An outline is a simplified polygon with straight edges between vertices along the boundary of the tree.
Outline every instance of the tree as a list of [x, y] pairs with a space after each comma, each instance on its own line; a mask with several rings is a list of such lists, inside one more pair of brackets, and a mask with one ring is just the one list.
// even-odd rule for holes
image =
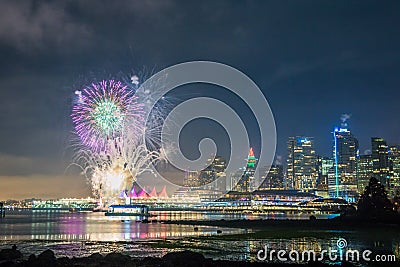
[[393, 206], [388, 197], [387, 192], [384, 187], [375, 177], [371, 177], [369, 183], [366, 187], [358, 202], [357, 206], [359, 214], [370, 216], [368, 217], [373, 217], [380, 214], [385, 213], [389, 211], [393, 211]]

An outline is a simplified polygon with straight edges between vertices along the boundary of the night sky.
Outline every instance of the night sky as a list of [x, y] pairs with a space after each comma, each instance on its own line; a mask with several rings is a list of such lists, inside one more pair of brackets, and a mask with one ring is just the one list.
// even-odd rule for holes
[[[352, 114], [348, 124], [360, 142], [360, 152], [370, 149], [370, 137], [377, 136], [385, 138], [389, 144], [400, 144], [400, 125], [398, 115], [400, 111], [400, 1], [220, 1], [130, 1], [0, 1], [0, 189], [0, 199], [34, 197], [88, 196], [90, 189], [75, 167], [67, 168], [71, 161], [72, 123], [70, 117], [73, 92], [94, 79], [118, 77], [130, 77], [133, 73], [149, 75], [171, 65], [191, 60], [207, 60], [221, 62], [239, 69], [256, 82], [268, 100], [275, 117], [278, 139], [277, 154], [285, 158], [287, 137], [295, 135], [314, 136], [317, 154], [331, 156], [333, 126], [339, 124], [341, 113]], [[203, 85], [193, 85], [171, 94], [175, 99], [181, 100], [195, 96], [212, 96], [231, 104], [240, 115], [251, 133], [251, 142], [257, 151], [259, 144], [257, 126], [247, 107], [224, 89]], [[187, 127], [186, 150], [188, 157], [196, 157], [196, 140], [204, 136], [215, 136], [222, 156], [230, 151], [223, 131], [218, 125], [200, 120]]]

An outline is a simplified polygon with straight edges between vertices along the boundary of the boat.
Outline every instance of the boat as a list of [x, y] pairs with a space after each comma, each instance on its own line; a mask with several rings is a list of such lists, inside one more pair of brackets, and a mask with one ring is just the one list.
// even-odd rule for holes
[[112, 205], [108, 207], [108, 211], [106, 213], [105, 211], [105, 216], [151, 216], [148, 211], [150, 211], [149, 210], [148, 206], [140, 204], [126, 204], [124, 205]]
[[80, 210], [76, 208], [71, 208], [70, 207], [69, 212], [74, 213], [78, 212]]
[[98, 207], [93, 208], [92, 211], [93, 212], [106, 212], [109, 210], [107, 208], [98, 206]]

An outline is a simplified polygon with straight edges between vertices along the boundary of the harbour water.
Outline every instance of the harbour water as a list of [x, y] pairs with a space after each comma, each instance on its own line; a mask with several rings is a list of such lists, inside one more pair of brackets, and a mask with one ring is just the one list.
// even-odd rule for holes
[[[217, 227], [201, 227], [196, 232], [192, 226], [159, 223], [159, 219], [170, 220], [185, 218], [191, 218], [183, 213], [175, 212], [170, 213], [162, 212], [151, 218], [155, 223], [141, 223], [142, 218], [138, 216], [124, 217], [105, 217], [103, 212], [79, 212], [75, 213], [54, 211], [14, 211], [0, 221], [0, 240], [37, 240], [92, 241], [131, 241], [155, 239], [178, 238], [190, 236], [211, 235], [216, 233]], [[225, 233], [241, 233], [240, 229], [223, 229]], [[195, 214], [193, 218], [199, 218], [199, 214]]]
[[121, 252], [134, 257], [154, 256], [158, 258], [171, 251], [188, 249], [200, 252], [207, 256], [215, 259], [248, 260], [254, 261], [258, 251], [266, 246], [273, 249], [297, 250], [302, 251], [308, 249], [319, 251], [326, 249], [337, 249], [337, 239], [342, 238], [346, 240], [349, 248], [362, 250], [369, 249], [377, 253], [394, 254], [399, 259], [400, 243], [400, 232], [388, 229], [382, 230], [366, 229], [343, 231], [324, 229], [306, 230], [298, 229], [278, 231], [274, 229], [268, 230], [261, 236], [254, 235], [250, 238], [238, 234], [255, 233], [252, 229], [219, 228], [219, 227], [170, 224], [160, 223], [160, 220], [214, 220], [274, 218], [279, 219], [305, 219], [310, 215], [304, 214], [274, 214], [264, 215], [211, 213], [203, 212], [156, 212], [151, 219], [158, 222], [143, 223], [137, 221], [141, 218], [130, 218], [129, 221], [114, 217], [107, 217], [101, 212], [88, 212], [74, 213], [66, 212], [22, 211], [9, 212], [0, 222], [0, 248], [6, 248], [16, 244], [26, 257], [33, 253], [37, 254], [47, 249], [53, 250], [57, 256], [79, 257], [97, 253]]

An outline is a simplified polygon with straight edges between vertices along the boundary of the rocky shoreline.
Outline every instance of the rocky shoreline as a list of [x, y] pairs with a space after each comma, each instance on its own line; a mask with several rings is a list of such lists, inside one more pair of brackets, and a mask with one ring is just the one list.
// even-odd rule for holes
[[[4, 249], [0, 251], [0, 267], [43, 267], [47, 266], [52, 267], [64, 267], [68, 266], [81, 267], [85, 266], [92, 267], [132, 267], [139, 266], [154, 267], [158, 266], [163, 267], [193, 267], [198, 266], [207, 267], [222, 266], [231, 267], [248, 266], [252, 267], [263, 266], [289, 266], [293, 267], [300, 266], [323, 266], [327, 267], [332, 265], [316, 262], [310, 262], [306, 264], [265, 263], [263, 262], [252, 262], [232, 261], [208, 259], [199, 253], [190, 251], [172, 252], [168, 253], [161, 258], [151, 257], [135, 258], [119, 253], [111, 253], [106, 255], [102, 255], [98, 253], [93, 254], [87, 257], [75, 258], [70, 258], [66, 257], [56, 258], [54, 252], [49, 249], [37, 255], [31, 254], [28, 259], [24, 259], [22, 254], [15, 246], [10, 249]], [[349, 263], [343, 263], [338, 266], [346, 266], [351, 267], [356, 265]]]

